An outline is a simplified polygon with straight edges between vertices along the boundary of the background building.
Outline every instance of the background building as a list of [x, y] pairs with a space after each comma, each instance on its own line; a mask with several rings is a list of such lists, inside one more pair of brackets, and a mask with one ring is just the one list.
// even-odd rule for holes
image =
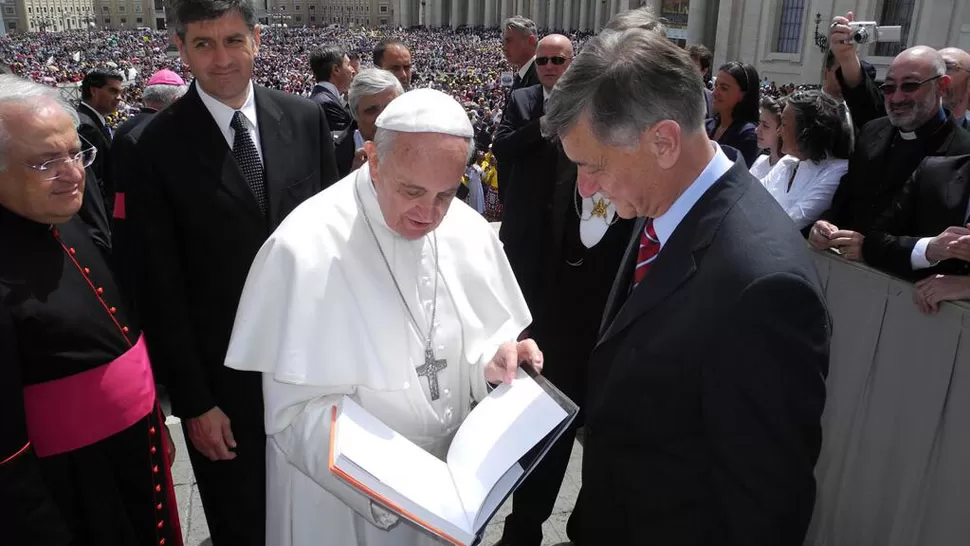
[[881, 80], [893, 57], [903, 48], [915, 45], [926, 45], [936, 48], [955, 46], [970, 51], [970, 0], [719, 0], [715, 41], [706, 43], [715, 53], [715, 67], [727, 61], [739, 60], [754, 64], [761, 76], [780, 85], [787, 83], [820, 83], [829, 27], [832, 17], [854, 11], [857, 20], [875, 21], [883, 25], [898, 25], [902, 27], [903, 39], [901, 44], [875, 44], [860, 47], [860, 55], [875, 65]]

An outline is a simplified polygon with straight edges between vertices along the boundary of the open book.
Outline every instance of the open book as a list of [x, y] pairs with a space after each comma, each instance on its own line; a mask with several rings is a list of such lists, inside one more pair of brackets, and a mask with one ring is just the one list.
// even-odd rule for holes
[[512, 384], [502, 384], [472, 410], [454, 436], [445, 461], [436, 458], [391, 429], [348, 397], [344, 397], [340, 408], [334, 407], [330, 441], [329, 469], [332, 473], [388, 509], [433, 534], [456, 545], [473, 545], [501, 505], [536, 465], [577, 415], [578, 407], [529, 365], [523, 364]]

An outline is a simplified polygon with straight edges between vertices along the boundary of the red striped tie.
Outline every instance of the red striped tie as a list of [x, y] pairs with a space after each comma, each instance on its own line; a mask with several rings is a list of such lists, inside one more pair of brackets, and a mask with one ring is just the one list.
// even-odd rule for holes
[[653, 226], [653, 219], [648, 218], [640, 235], [640, 242], [636, 268], [634, 276], [634, 288], [643, 280], [655, 261], [661, 249], [661, 245]]

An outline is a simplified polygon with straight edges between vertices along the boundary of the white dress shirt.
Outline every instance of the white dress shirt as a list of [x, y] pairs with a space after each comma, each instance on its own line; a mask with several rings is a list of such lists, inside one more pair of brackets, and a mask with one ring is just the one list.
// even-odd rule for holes
[[[926, 256], [926, 252], [928, 245], [934, 237], [925, 237], [918, 240], [911, 253], [911, 266], [913, 270], [917, 270], [924, 269], [936, 266], [940, 262], [930, 262]], [[969, 201], [965, 215], [964, 225], [970, 223], [970, 203]]]
[[777, 163], [773, 166], [770, 162], [770, 155], [766, 154], [761, 154], [750, 167], [749, 171], [756, 179], [763, 180]]
[[[230, 126], [236, 110], [226, 105], [208, 94], [197, 83], [196, 88], [203, 103], [216, 123], [224, 137], [230, 149], [234, 146], [235, 130]], [[250, 137], [254, 144], [260, 159], [265, 168], [259, 133], [253, 88], [251, 81], [247, 88], [247, 98], [240, 110], [248, 124]]]
[[829, 207], [843, 175], [848, 171], [848, 160], [830, 158], [817, 163], [808, 160], [802, 161], [790, 156], [784, 156], [762, 181], [766, 188], [792, 219], [799, 230], [803, 229], [816, 221]]
[[710, 141], [715, 150], [715, 155], [695, 181], [684, 191], [664, 214], [654, 219], [653, 226], [661, 245], [661, 250], [681, 222], [704, 194], [709, 189], [726, 173], [735, 165], [725, 154], [716, 142]]

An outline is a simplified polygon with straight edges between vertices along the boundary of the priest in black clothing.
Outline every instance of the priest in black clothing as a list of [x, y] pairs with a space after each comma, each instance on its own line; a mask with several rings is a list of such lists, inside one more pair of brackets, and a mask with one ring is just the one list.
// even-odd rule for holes
[[810, 230], [808, 236], [812, 245], [818, 250], [835, 249], [848, 259], [861, 260], [862, 246], [865, 236], [898, 195], [906, 181], [923, 159], [929, 156], [949, 156], [970, 153], [970, 134], [958, 128], [954, 121], [942, 107], [942, 101], [950, 82], [943, 59], [937, 51], [925, 46], [917, 46], [901, 52], [893, 61], [882, 86], [887, 116], [867, 123], [858, 137], [856, 150], [850, 158], [848, 172], [843, 176], [830, 208]]
[[88, 225], [79, 218], [85, 186], [85, 170], [97, 152], [77, 137], [77, 115], [52, 89], [9, 75], [0, 76], [0, 117], [3, 133], [19, 136], [5, 143], [0, 184], [0, 266], [0, 494], [2, 542], [10, 545], [132, 546], [181, 545], [181, 532], [170, 473], [171, 449], [155, 394], [154, 381], [144, 342], [134, 317], [121, 304], [122, 299], [109, 267], [104, 248], [95, 244]]

